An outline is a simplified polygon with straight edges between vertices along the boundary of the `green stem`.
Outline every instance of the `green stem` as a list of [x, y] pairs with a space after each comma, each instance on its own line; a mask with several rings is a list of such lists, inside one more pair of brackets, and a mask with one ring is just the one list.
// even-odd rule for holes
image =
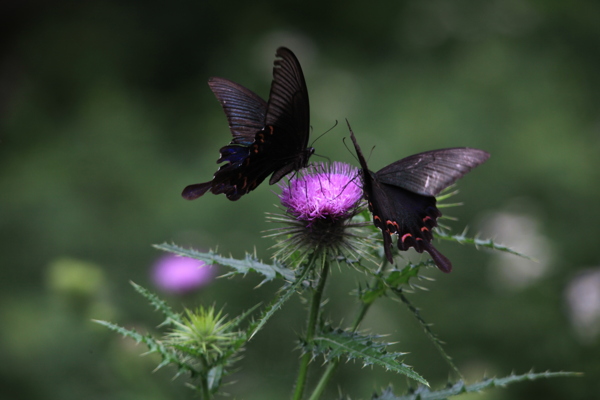
[[328, 364], [326, 369], [310, 397], [309, 396], [309, 400], [316, 400], [320, 398], [336, 369], [339, 362], [339, 359]]
[[202, 389], [201, 398], [203, 400], [210, 400], [211, 398], [210, 392], [208, 386], [208, 381], [205, 375], [204, 377], [203, 375], [201, 385]]
[[[316, 330], [322, 297], [329, 270], [329, 263], [327, 262], [326, 255], [322, 254], [322, 263], [321, 274], [316, 288], [313, 293], [310, 306], [306, 336], [306, 342], [310, 344], [314, 337]], [[307, 352], [302, 356], [294, 394], [293, 396], [293, 400], [301, 400], [304, 393], [308, 372], [308, 368], [311, 358], [311, 354]]]
[[209, 400], [212, 398], [208, 385], [207, 373], [208, 373], [207, 369], [208, 369], [206, 360], [204, 357], [200, 357], [199, 359], [202, 365], [202, 369], [203, 371], [200, 375], [201, 399], [204, 400]]
[[[337, 368], [339, 364], [339, 359], [333, 361], [328, 364], [325, 371], [321, 377], [309, 399], [310, 400], [318, 400], [322, 394], [334, 373]], [[352, 332], [356, 332], [360, 324], [364, 318], [372, 303], [368, 303], [362, 302], [359, 310], [352, 326]], [[376, 275], [380, 275], [387, 263], [384, 262], [378, 270]], [[373, 277], [372, 285], [378, 284], [378, 279]]]
[[[325, 371], [321, 377], [309, 399], [310, 400], [315, 400], [319, 399], [326, 387], [338, 366], [340, 360], [338, 359], [333, 361], [328, 364]], [[362, 303], [359, 311], [352, 327], [352, 331], [355, 332], [366, 314], [372, 303]]]

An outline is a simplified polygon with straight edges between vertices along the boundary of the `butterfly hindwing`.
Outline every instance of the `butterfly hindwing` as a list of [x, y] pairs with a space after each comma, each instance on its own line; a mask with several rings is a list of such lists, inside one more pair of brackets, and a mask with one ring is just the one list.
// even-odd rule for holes
[[431, 244], [433, 238], [432, 229], [437, 226], [437, 219], [442, 215], [436, 206], [435, 195], [461, 177], [473, 168], [487, 160], [489, 154], [481, 150], [465, 148], [445, 149], [423, 153], [408, 157], [391, 164], [375, 173], [369, 171], [366, 161], [351, 129], [350, 131], [352, 140], [362, 169], [363, 191], [373, 217], [374, 224], [382, 231], [386, 258], [393, 263], [391, 234], [398, 234], [397, 247], [401, 250], [407, 250], [412, 247], [418, 252], [428, 252], [440, 270], [447, 273], [452, 270], [452, 263]]
[[215, 194], [225, 194], [229, 200], [236, 200], [254, 189], [271, 174], [270, 184], [274, 184], [289, 172], [305, 167], [314, 150], [307, 147], [309, 138], [309, 105], [307, 89], [301, 67], [296, 57], [289, 49], [281, 47], [277, 50], [269, 101], [265, 101], [251, 91], [238, 84], [222, 78], [211, 78], [209, 85], [225, 111], [233, 138], [230, 144], [221, 148], [218, 163], [226, 162], [218, 170], [211, 181], [186, 187], [181, 195], [187, 199], [194, 199], [210, 191]]
[[426, 251], [430, 254], [440, 269], [445, 272], [450, 272], [452, 268], [450, 261], [436, 250], [431, 243], [433, 236], [432, 229], [437, 226], [437, 219], [441, 216], [441, 212], [437, 209], [435, 196], [424, 196], [399, 187], [385, 184], [375, 181], [369, 204], [373, 217], [374, 224], [381, 229], [384, 239], [384, 250], [387, 259], [393, 263], [391, 234], [398, 234], [397, 245], [399, 250], [405, 251], [412, 247], [419, 253]]

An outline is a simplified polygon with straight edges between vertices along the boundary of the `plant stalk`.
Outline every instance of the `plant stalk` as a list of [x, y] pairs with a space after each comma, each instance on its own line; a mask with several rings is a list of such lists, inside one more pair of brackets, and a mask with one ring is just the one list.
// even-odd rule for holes
[[[320, 309], [321, 301], [329, 271], [329, 263], [326, 258], [326, 254], [322, 254], [322, 259], [321, 272], [317, 286], [312, 296], [310, 305], [307, 328], [306, 335], [306, 342], [311, 343], [315, 335]], [[304, 393], [304, 391], [308, 374], [308, 367], [311, 360], [311, 353], [305, 353], [301, 358], [299, 371], [293, 398], [293, 400], [301, 400]]]
[[[310, 400], [318, 400], [324, 391], [329, 381], [333, 375], [339, 364], [339, 359], [333, 361], [328, 364], [325, 371], [321, 377], [309, 399]], [[372, 303], [368, 303], [362, 302], [359, 310], [352, 326], [352, 332], [356, 332], [360, 324], [364, 318]], [[387, 263], [384, 262], [377, 271], [377, 275], [380, 275], [384, 268]], [[372, 285], [378, 284], [378, 279], [374, 278], [373, 279]]]
[[208, 385], [207, 372], [205, 372], [207, 368], [207, 361], [204, 357], [200, 357], [199, 359], [203, 367], [203, 371], [200, 375], [200, 383], [201, 391], [200, 395], [202, 400], [209, 400], [212, 398]]

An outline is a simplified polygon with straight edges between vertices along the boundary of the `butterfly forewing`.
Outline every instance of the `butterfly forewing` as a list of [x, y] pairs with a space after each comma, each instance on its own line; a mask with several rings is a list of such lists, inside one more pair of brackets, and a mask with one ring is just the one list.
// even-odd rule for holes
[[266, 121], [267, 128], [271, 130], [271, 137], [268, 145], [274, 148], [272, 160], [274, 172], [268, 183], [275, 184], [284, 176], [293, 171], [305, 167], [314, 150], [307, 147], [309, 138], [309, 102], [308, 93], [303, 73], [299, 62], [295, 55], [287, 48], [282, 47], [277, 50], [273, 71], [273, 78], [267, 110]]
[[303, 73], [299, 62], [293, 53], [289, 49], [281, 47], [277, 51], [275, 56], [279, 57], [274, 64], [273, 74], [274, 78], [272, 83], [269, 100], [267, 108], [266, 125], [281, 129], [287, 132], [296, 132], [294, 136], [289, 138], [290, 141], [295, 142], [304, 149], [308, 145], [309, 129], [309, 104], [308, 93]]
[[377, 180], [383, 183], [401, 187], [410, 191], [426, 196], [434, 196], [463, 176], [475, 167], [483, 163], [489, 158], [489, 154], [482, 150], [467, 148], [450, 148], [425, 152], [406, 157], [383, 168], [376, 173]]

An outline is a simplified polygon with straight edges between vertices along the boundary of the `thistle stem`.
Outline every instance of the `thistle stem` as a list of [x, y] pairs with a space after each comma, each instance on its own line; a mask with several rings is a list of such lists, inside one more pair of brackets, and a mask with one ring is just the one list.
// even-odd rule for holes
[[[329, 270], [329, 263], [326, 258], [326, 254], [322, 254], [322, 259], [321, 272], [317, 286], [313, 293], [310, 305], [306, 335], [306, 342], [310, 344], [314, 337], [316, 330], [322, 297]], [[304, 393], [304, 391], [308, 374], [308, 367], [311, 360], [311, 354], [307, 352], [302, 356], [296, 385], [293, 400], [301, 400]]]
[[[333, 361], [328, 364], [325, 371], [321, 377], [309, 399], [310, 400], [318, 400], [322, 394], [338, 366], [339, 364], [339, 359]], [[368, 303], [362, 302], [352, 326], [352, 332], [356, 332], [360, 324], [364, 318], [372, 303], [370, 302]], [[377, 275], [380, 275], [384, 268], [387, 263], [384, 262], [377, 271]], [[373, 278], [372, 286], [380, 283], [377, 278]]]
[[200, 375], [200, 385], [201, 391], [200, 395], [202, 400], [209, 400], [212, 398], [208, 385], [207, 372], [203, 372], [205, 371], [207, 370], [207, 362], [205, 358], [204, 357], [200, 357], [199, 359], [202, 365], [202, 367], [203, 371]]
[[202, 387], [201, 398], [203, 400], [210, 400], [211, 398], [210, 391], [208, 387], [208, 380], [206, 376], [203, 376], [201, 379], [201, 389]]
[[[329, 362], [325, 371], [321, 377], [309, 399], [310, 400], [315, 400], [319, 399], [337, 368], [339, 363], [339, 359]], [[372, 303], [362, 303], [359, 311], [352, 327], [352, 331], [355, 332], [366, 314]]]

